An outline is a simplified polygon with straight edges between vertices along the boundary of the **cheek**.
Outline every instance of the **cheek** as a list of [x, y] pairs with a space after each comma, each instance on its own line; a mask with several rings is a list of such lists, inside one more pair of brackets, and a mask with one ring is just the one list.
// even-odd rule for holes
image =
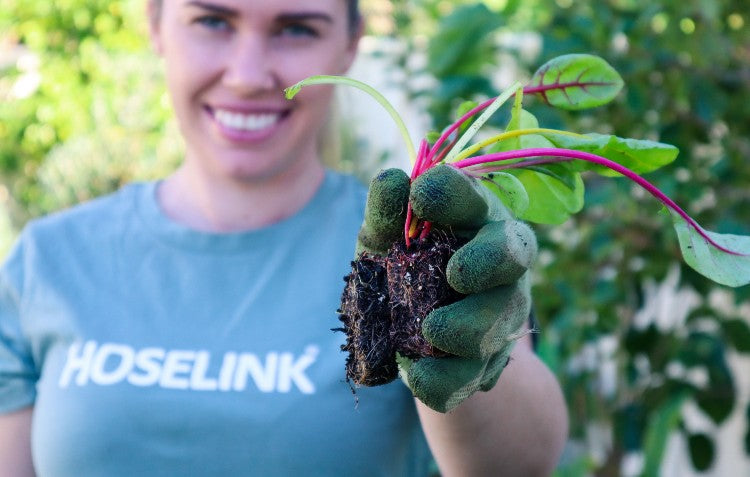
[[332, 46], [327, 48], [317, 48], [311, 51], [302, 52], [289, 55], [281, 55], [277, 59], [276, 63], [279, 68], [278, 70], [282, 75], [286, 87], [313, 75], [341, 75], [345, 73], [349, 63], [348, 60], [349, 54], [340, 48]]
[[322, 116], [323, 118], [331, 103], [333, 94], [333, 86], [327, 85], [319, 85], [307, 88], [297, 95], [301, 103], [305, 105], [306, 108], [318, 121]]
[[177, 48], [164, 56], [164, 67], [168, 89], [173, 98], [173, 102], [177, 103], [190, 101], [191, 97], [199, 93], [208, 86], [216, 75], [217, 67], [217, 57], [215, 53], [212, 55], [199, 48]]

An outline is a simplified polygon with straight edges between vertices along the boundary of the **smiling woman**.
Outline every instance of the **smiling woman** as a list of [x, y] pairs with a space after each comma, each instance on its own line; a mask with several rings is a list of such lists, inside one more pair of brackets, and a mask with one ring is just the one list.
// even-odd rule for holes
[[[29, 223], [0, 271], [0, 475], [76, 476], [223, 475], [428, 475], [431, 459], [426, 436], [445, 475], [547, 473], [558, 456], [566, 423], [555, 382], [526, 345], [513, 354], [514, 369], [494, 391], [461, 406], [453, 415], [435, 415], [416, 404], [409, 389], [400, 383], [357, 391], [358, 407], [345, 378], [344, 336], [330, 331], [336, 324], [342, 277], [347, 273], [364, 212], [366, 189], [351, 177], [327, 169], [320, 163], [320, 132], [328, 117], [332, 94], [330, 86], [306, 90], [288, 102], [283, 89], [313, 74], [345, 74], [355, 57], [362, 26], [356, 0], [151, 0], [148, 5], [150, 33], [154, 48], [162, 59], [170, 98], [186, 146], [183, 161], [175, 172], [159, 181], [129, 184], [115, 193]], [[520, 451], [541, 448], [546, 458]], [[544, 406], [530, 396], [542, 396]]]
[[[176, 116], [187, 144], [184, 166], [159, 189], [160, 199], [167, 214], [179, 221], [203, 230], [226, 231], [263, 226], [290, 215], [309, 200], [322, 181], [323, 171], [318, 155], [318, 136], [331, 101], [331, 89], [320, 90], [291, 102], [284, 99], [283, 88], [317, 72], [344, 73], [354, 59], [358, 35], [353, 33], [351, 7], [341, 0], [317, 1], [314, 7], [298, 6], [296, 2], [274, 2], [271, 9], [263, 2], [167, 2], [152, 8], [151, 29], [154, 46], [164, 60], [168, 87]], [[297, 191], [291, 198], [285, 191], [290, 189]], [[248, 211], [248, 202], [256, 205]]]

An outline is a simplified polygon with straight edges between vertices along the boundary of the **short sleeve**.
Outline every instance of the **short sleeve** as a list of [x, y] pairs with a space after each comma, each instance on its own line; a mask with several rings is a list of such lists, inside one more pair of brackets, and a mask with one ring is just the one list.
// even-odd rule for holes
[[37, 374], [28, 343], [23, 334], [21, 323], [21, 308], [23, 281], [23, 248], [19, 242], [13, 250], [7, 260], [0, 269], [0, 413], [10, 412], [33, 404], [35, 399]]

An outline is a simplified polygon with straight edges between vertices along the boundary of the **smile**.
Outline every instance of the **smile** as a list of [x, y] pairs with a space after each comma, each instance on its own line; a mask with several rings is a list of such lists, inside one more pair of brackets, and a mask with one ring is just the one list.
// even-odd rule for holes
[[279, 121], [283, 114], [277, 113], [246, 114], [222, 110], [214, 110], [214, 116], [216, 121], [225, 127], [241, 131], [258, 131], [263, 130], [273, 125]]

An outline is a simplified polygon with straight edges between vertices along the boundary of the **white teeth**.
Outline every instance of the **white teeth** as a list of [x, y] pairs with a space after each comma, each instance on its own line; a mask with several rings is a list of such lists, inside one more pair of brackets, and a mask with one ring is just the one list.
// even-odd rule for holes
[[217, 110], [214, 115], [218, 122], [225, 126], [233, 129], [249, 131], [258, 131], [266, 128], [278, 121], [280, 114], [276, 113], [254, 114], [244, 114], [231, 112], [224, 110]]

